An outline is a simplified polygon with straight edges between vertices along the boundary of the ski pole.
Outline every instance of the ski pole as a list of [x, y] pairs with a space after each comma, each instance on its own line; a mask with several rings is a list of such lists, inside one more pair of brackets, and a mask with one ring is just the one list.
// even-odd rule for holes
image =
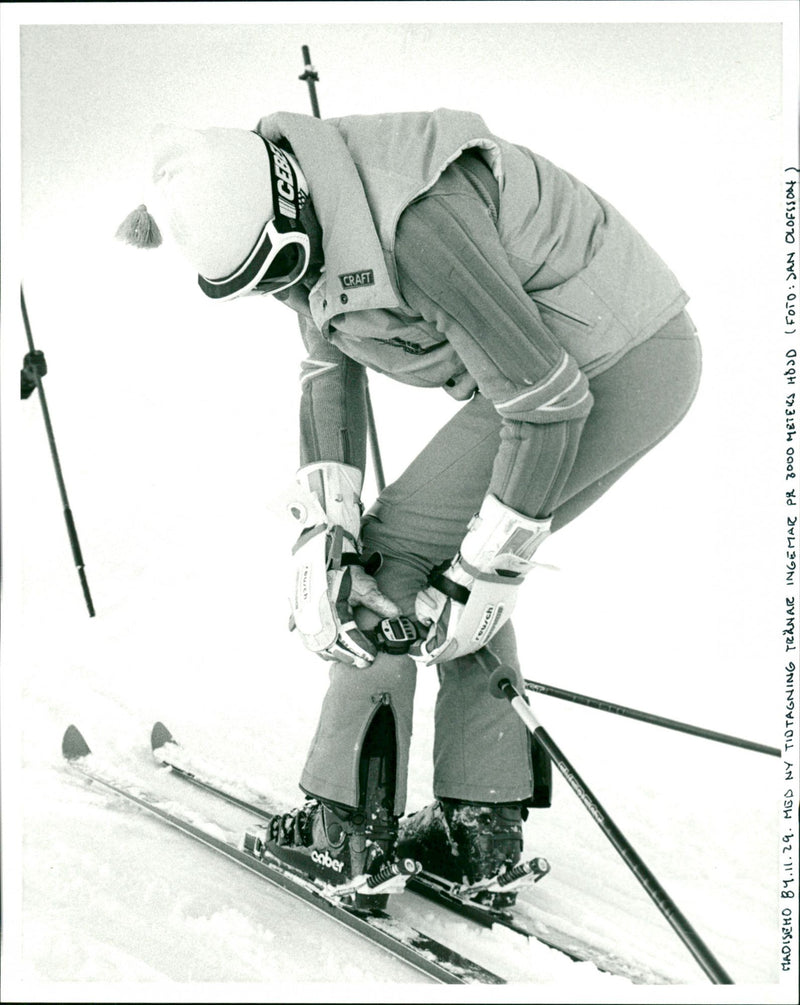
[[495, 659], [496, 667], [488, 666], [484, 657], [484, 668], [491, 672], [489, 687], [495, 697], [507, 699], [528, 730], [547, 753], [592, 817], [615, 848], [654, 903], [692, 954], [713, 984], [733, 984], [732, 980], [666, 891], [595, 797], [559, 747], [535, 717], [525, 697], [519, 693], [512, 681], [512, 672]]
[[[377, 429], [371, 399], [368, 383], [365, 383], [365, 400], [368, 431], [368, 436], [376, 483], [379, 493], [385, 488], [385, 479], [377, 433]], [[317, 118], [321, 118], [316, 90], [316, 82], [320, 79], [311, 61], [310, 52], [308, 45], [302, 45], [302, 52], [304, 63], [304, 73], [298, 78], [307, 83], [313, 115]]]
[[780, 749], [700, 727], [612, 703], [538, 682], [525, 679], [525, 689], [611, 713], [723, 743], [779, 757], [781, 753]]
[[313, 115], [317, 118], [321, 118], [316, 91], [316, 82], [320, 79], [311, 62], [310, 51], [308, 45], [302, 45], [302, 52], [304, 63], [304, 72], [298, 79], [307, 82]]
[[[95, 612], [84, 567], [84, 562], [72, 513], [70, 508], [60, 462], [56, 447], [53, 430], [41, 377], [38, 371], [34, 367], [32, 374], [38, 393], [62, 503], [65, 520], [74, 561], [80, 580], [83, 593], [90, 617], [95, 617]], [[24, 290], [20, 286], [22, 316], [30, 353], [35, 353], [35, 348], [27, 311]]]

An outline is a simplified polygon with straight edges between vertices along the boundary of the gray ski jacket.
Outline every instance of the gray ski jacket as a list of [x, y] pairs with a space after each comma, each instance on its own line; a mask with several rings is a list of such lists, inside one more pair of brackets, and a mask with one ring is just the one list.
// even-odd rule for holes
[[[361, 365], [414, 385], [455, 389], [455, 396], [466, 397], [475, 389], [490, 399], [505, 424], [516, 428], [501, 444], [504, 484], [511, 467], [530, 463], [534, 454], [555, 473], [574, 456], [577, 436], [593, 402], [587, 379], [603, 371], [681, 312], [688, 299], [674, 275], [632, 226], [606, 200], [541, 156], [493, 135], [481, 118], [473, 113], [442, 109], [428, 113], [403, 113], [324, 120], [281, 112], [262, 119], [256, 130], [272, 141], [288, 140], [306, 176], [323, 235], [324, 268], [312, 288], [294, 287], [283, 298], [297, 313], [309, 355], [302, 372], [301, 461], [337, 460], [364, 465]], [[531, 450], [531, 441], [547, 436], [544, 426], [565, 423], [571, 428], [554, 451]], [[498, 494], [511, 508], [526, 508], [523, 501]]]

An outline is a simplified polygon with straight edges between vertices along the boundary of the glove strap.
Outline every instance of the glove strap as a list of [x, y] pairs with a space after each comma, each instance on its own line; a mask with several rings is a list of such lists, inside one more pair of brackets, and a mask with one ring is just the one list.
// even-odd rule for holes
[[341, 556], [341, 566], [356, 565], [362, 567], [368, 575], [373, 576], [378, 572], [382, 565], [383, 561], [382, 555], [378, 552], [375, 552], [370, 555], [365, 557], [358, 554], [348, 553]]
[[446, 570], [450, 568], [452, 563], [448, 560], [433, 569], [430, 573], [427, 580], [428, 584], [449, 598], [463, 605], [469, 600], [470, 592], [465, 586], [456, 583], [444, 574]]

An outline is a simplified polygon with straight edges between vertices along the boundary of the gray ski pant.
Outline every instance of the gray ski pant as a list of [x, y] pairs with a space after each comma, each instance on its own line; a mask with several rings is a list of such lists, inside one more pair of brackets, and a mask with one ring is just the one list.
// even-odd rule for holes
[[[377, 578], [382, 591], [413, 617], [415, 594], [424, 587], [430, 569], [455, 555], [468, 525], [487, 491], [499, 443], [501, 420], [489, 401], [477, 394], [440, 430], [396, 482], [387, 487], [363, 520], [363, 552], [379, 551], [385, 560]], [[586, 509], [678, 424], [696, 396], [702, 358], [694, 327], [685, 312], [589, 382], [595, 402], [584, 428], [575, 462], [553, 516], [552, 529], [556, 532]], [[435, 719], [433, 792], [436, 796], [482, 803], [537, 801], [530, 736], [512, 708], [488, 693], [486, 672], [472, 655], [440, 664]], [[335, 663], [330, 672], [330, 684], [300, 782], [305, 793], [350, 806], [358, 805], [359, 760], [362, 743], [377, 709], [388, 704], [394, 715], [397, 762], [395, 812], [401, 816], [405, 807], [408, 758], [417, 667], [410, 657], [380, 654], [368, 671]], [[490, 651], [517, 672], [522, 685], [512, 626], [509, 621], [489, 644]], [[377, 617], [366, 610], [356, 613], [361, 626], [375, 625]]]

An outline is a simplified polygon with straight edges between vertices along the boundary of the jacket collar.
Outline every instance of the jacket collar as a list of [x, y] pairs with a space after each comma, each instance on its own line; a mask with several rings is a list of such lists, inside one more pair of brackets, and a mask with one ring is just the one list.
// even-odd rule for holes
[[255, 130], [274, 143], [283, 138], [289, 141], [308, 182], [310, 196], [322, 228], [322, 241], [325, 264], [321, 276], [310, 297], [311, 308], [316, 323], [325, 330], [334, 315], [373, 309], [392, 309], [401, 305], [401, 300], [393, 285], [360, 177], [349, 151], [337, 129], [326, 121], [293, 113], [279, 112], [261, 119]]

